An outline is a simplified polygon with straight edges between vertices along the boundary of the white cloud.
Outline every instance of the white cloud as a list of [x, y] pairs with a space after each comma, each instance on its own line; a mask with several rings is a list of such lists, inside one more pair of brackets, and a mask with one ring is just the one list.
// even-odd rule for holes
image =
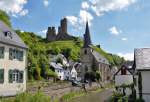
[[111, 34], [115, 35], [119, 35], [122, 31], [117, 29], [114, 25], [113, 28], [112, 26], [109, 30]]
[[125, 58], [125, 60], [133, 61], [134, 59], [134, 54], [132, 53], [120, 53], [116, 54], [118, 55]]
[[129, 6], [137, 1], [138, 0], [89, 0], [90, 3], [91, 1], [91, 5], [90, 5], [92, 10], [96, 13], [97, 17], [98, 16], [102, 15], [106, 12], [118, 10], [121, 10], [128, 7]]
[[0, 9], [1, 9], [8, 13], [9, 14], [10, 14], [15, 17], [19, 16], [17, 15], [24, 16], [28, 13], [28, 10], [23, 8], [25, 7], [24, 6], [27, 2], [27, 0], [0, 0]]
[[80, 23], [84, 23], [85, 24], [88, 19], [89, 25], [91, 25], [91, 21], [93, 20], [93, 16], [91, 15], [92, 14], [85, 10], [80, 10], [79, 17], [79, 21]]
[[42, 30], [36, 33], [38, 34], [44, 38], [46, 37], [46, 35], [47, 29], [43, 29], [45, 30]]
[[66, 16], [66, 17], [71, 24], [74, 25], [77, 23], [78, 19], [77, 17], [73, 16]]
[[[81, 4], [81, 8], [79, 12], [79, 15], [75, 16], [67, 16], [69, 21], [73, 26], [77, 26], [77, 24], [79, 29], [79, 26], [83, 26], [85, 23], [87, 19], [89, 21], [89, 25], [93, 24], [91, 23], [94, 18], [94, 17], [91, 12], [92, 10], [97, 16], [101, 16], [103, 15], [107, 12], [118, 10], [122, 10], [122, 9], [126, 8], [137, 1], [138, 0], [86, 0], [88, 1], [83, 1]], [[117, 35], [121, 33], [122, 32], [116, 29], [117, 28], [112, 28], [112, 34]]]
[[49, 1], [48, 0], [44, 0], [43, 3], [45, 7], [48, 7], [49, 3]]
[[81, 6], [83, 10], [84, 9], [88, 9], [90, 7], [88, 3], [89, 2], [84, 2], [86, 1], [82, 2]]
[[120, 39], [123, 41], [127, 41], [129, 39], [125, 38]]
[[24, 16], [28, 14], [29, 11], [26, 9], [25, 9], [20, 12], [20, 16]]
[[86, 23], [87, 19], [88, 20], [89, 24], [90, 27], [92, 23], [91, 23], [94, 18], [93, 17], [91, 14], [92, 13], [87, 12], [89, 11], [84, 10], [80, 10], [79, 15], [77, 16], [66, 16], [66, 17], [70, 23], [75, 29], [80, 30], [83, 28]]

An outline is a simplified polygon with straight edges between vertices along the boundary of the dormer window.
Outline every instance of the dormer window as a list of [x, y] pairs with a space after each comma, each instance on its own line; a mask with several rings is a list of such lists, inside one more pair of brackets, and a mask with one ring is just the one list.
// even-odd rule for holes
[[8, 37], [12, 39], [12, 33], [9, 31], [5, 31], [7, 32], [4, 32], [5, 37]]

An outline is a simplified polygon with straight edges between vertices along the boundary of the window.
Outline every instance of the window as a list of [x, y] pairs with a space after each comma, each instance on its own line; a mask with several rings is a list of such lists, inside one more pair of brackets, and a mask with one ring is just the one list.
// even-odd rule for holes
[[12, 39], [12, 33], [9, 31], [5, 31], [7, 32], [4, 32], [5, 37], [8, 37]]
[[0, 69], [0, 83], [4, 83], [4, 69]]
[[10, 48], [9, 51], [9, 59], [11, 60], [16, 59], [20, 61], [23, 61], [23, 51], [18, 51], [20, 50]]
[[4, 47], [0, 47], [0, 59], [4, 58]]
[[9, 70], [9, 83], [23, 83], [23, 71], [15, 70]]
[[85, 49], [84, 54], [87, 54], [87, 50], [86, 51]]
[[127, 69], [123, 68], [121, 70], [121, 75], [126, 75], [126, 70]]

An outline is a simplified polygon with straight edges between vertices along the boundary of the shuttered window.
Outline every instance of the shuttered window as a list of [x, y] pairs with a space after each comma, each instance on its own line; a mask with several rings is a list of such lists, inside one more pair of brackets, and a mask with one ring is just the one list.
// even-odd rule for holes
[[9, 83], [12, 83], [13, 81], [13, 70], [9, 70]]
[[4, 58], [4, 47], [0, 47], [0, 59]]
[[19, 83], [23, 83], [23, 78], [24, 72], [22, 71], [18, 72], [20, 73], [19, 82]]
[[4, 83], [4, 69], [0, 69], [0, 84], [3, 83]]
[[9, 83], [23, 83], [23, 81], [24, 71], [14, 70], [9, 70]]
[[9, 59], [12, 60], [13, 60], [13, 49], [11, 47], [9, 50]]
[[16, 59], [20, 61], [23, 61], [23, 51], [22, 51], [15, 49], [10, 48], [9, 51], [9, 59], [11, 60]]

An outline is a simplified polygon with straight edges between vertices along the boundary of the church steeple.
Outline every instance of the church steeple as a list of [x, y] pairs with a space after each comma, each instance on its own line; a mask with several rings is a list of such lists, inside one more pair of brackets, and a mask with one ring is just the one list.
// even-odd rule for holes
[[92, 45], [90, 34], [89, 28], [88, 21], [86, 23], [86, 27], [84, 37], [84, 48], [86, 48], [90, 46], [88, 45]]

